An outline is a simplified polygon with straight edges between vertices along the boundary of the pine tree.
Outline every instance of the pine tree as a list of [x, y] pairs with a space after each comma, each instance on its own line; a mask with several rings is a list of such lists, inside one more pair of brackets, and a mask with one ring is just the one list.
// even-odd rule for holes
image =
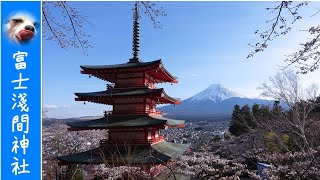
[[244, 105], [241, 109], [242, 114], [243, 116], [242, 120], [244, 125], [245, 125], [246, 129], [246, 132], [250, 130], [251, 129], [255, 128], [257, 125], [256, 121], [254, 120], [253, 113], [250, 108], [248, 104]]
[[243, 115], [239, 105], [235, 105], [233, 111], [232, 116], [232, 120], [229, 128], [229, 132], [234, 135], [237, 136], [238, 136], [247, 132], [247, 129], [244, 123], [243, 119]]

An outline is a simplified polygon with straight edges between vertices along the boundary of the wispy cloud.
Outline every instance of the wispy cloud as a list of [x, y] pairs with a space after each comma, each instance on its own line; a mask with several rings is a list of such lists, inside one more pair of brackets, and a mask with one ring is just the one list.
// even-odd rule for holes
[[191, 76], [194, 77], [199, 77], [201, 75], [194, 73], [192, 73]]
[[44, 108], [49, 109], [60, 109], [71, 108], [71, 106], [69, 105], [65, 105], [67, 104], [59, 105], [51, 104], [49, 105], [45, 105]]

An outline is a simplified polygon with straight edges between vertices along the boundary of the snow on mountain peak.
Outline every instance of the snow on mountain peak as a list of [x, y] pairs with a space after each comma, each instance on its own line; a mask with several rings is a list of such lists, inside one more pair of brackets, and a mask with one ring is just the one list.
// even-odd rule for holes
[[195, 101], [210, 100], [214, 102], [222, 101], [226, 99], [228, 99], [232, 97], [243, 97], [243, 96], [226, 88], [219, 84], [212, 84], [207, 88], [199, 93], [195, 95], [190, 98], [191, 101]]

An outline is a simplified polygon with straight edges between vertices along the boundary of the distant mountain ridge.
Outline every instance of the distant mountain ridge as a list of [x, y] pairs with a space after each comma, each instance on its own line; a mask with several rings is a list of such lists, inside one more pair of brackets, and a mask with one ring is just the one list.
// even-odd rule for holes
[[255, 98], [249, 98], [242, 95], [238, 93], [228, 89], [219, 84], [212, 84], [207, 88], [193, 96], [187, 99], [183, 100], [180, 105], [170, 105], [158, 108], [159, 110], [164, 112], [167, 117], [180, 117], [182, 118], [187, 116], [196, 117], [207, 117], [220, 115], [230, 116], [232, 113], [233, 107], [237, 104], [241, 106], [248, 104], [250, 107], [254, 104], [273, 105], [274, 101], [270, 100]]

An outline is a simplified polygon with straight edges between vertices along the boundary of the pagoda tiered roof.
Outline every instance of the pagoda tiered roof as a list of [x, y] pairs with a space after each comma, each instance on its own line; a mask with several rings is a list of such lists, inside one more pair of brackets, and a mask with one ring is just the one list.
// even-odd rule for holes
[[171, 97], [165, 93], [164, 89], [163, 88], [155, 89], [150, 89], [147, 87], [144, 87], [140, 88], [111, 88], [105, 91], [94, 92], [84, 93], [75, 93], [75, 95], [79, 97], [74, 99], [77, 101], [86, 101], [104, 104], [111, 105], [113, 104], [115, 98], [130, 98], [145, 97], [156, 100], [158, 104], [180, 104], [180, 99]]
[[184, 120], [175, 120], [167, 118], [157, 115], [108, 115], [108, 116], [97, 119], [87, 120], [86, 121], [80, 120], [75, 120], [71, 122], [67, 122], [66, 124], [70, 127], [69, 130], [73, 130], [76, 131], [80, 130], [99, 129], [114, 129], [119, 128], [117, 129], [130, 128], [137, 128], [142, 127], [140, 128], [153, 127], [162, 127], [166, 126], [171, 127], [183, 127], [185, 122]]
[[96, 66], [89, 65], [85, 65], [79, 66], [82, 68], [81, 73], [84, 74], [89, 74], [94, 76], [100, 79], [114, 83], [117, 79], [117, 74], [125, 73], [146, 72], [151, 76], [155, 78], [156, 82], [161, 83], [159, 82], [164, 82], [177, 83], [177, 77], [174, 76], [169, 73], [164, 67], [160, 58], [159, 60], [148, 62], [130, 62], [121, 64], [111, 65], [94, 65]]
[[70, 155], [62, 156], [58, 157], [59, 162], [60, 165], [75, 164], [101, 164], [118, 165], [116, 166], [125, 165], [130, 166], [135, 165], [158, 164], [162, 164], [170, 160], [178, 158], [182, 154], [190, 147], [186, 144], [179, 144], [163, 141], [150, 145], [137, 145], [133, 146], [127, 145], [104, 145], [94, 149], [83, 152]]

